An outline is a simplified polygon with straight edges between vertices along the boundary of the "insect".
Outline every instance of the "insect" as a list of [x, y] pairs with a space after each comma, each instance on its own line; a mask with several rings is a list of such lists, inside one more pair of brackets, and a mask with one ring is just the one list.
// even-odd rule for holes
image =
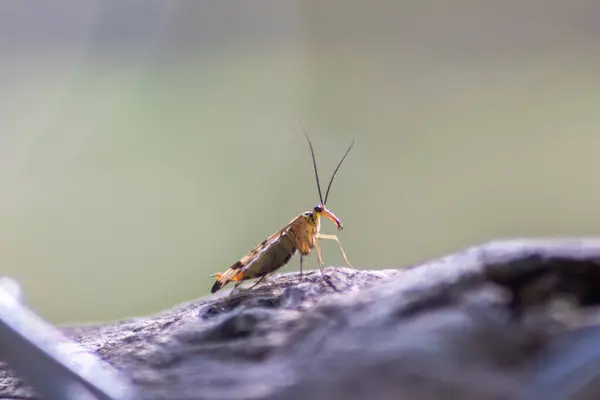
[[215, 274], [216, 281], [212, 287], [211, 293], [215, 293], [231, 281], [236, 282], [234, 290], [244, 281], [249, 279], [260, 278], [252, 288], [278, 269], [286, 265], [296, 252], [300, 252], [300, 273], [302, 274], [303, 257], [309, 255], [314, 247], [316, 249], [319, 267], [322, 271], [323, 262], [319, 240], [323, 239], [336, 241], [346, 265], [352, 268], [347, 258], [340, 241], [336, 235], [320, 234], [320, 227], [321, 217], [325, 217], [332, 221], [340, 232], [343, 228], [343, 224], [337, 216], [327, 209], [326, 205], [331, 186], [338, 171], [354, 144], [354, 139], [332, 174], [324, 199], [322, 195], [315, 156], [312, 144], [308, 135], [304, 132], [310, 148], [320, 203], [315, 206], [312, 211], [307, 211], [296, 217], [283, 228], [276, 232], [254, 248], [241, 259], [233, 264], [228, 270], [221, 274]]

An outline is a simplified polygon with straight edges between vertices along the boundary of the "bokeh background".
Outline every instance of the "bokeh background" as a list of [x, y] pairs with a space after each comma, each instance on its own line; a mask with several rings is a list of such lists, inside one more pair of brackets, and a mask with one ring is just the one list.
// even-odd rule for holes
[[[333, 186], [329, 206], [346, 224], [339, 236], [353, 264], [359, 268], [398, 268], [493, 239], [526, 236], [599, 235], [600, 223], [600, 3], [592, 1], [529, 0], [465, 1], [224, 1], [93, 0], [80, 2], [0, 2], [0, 274], [14, 277], [23, 285], [29, 305], [54, 323], [102, 321], [152, 313], [210, 293], [211, 273], [222, 271], [260, 241], [318, 202], [308, 148], [295, 120], [312, 136], [323, 181], [327, 179], [354, 135], [358, 140]], [[324, 244], [325, 262], [336, 265], [342, 262], [334, 242]], [[334, 226], [324, 223], [324, 232], [335, 232]], [[286, 270], [298, 269], [297, 257]], [[317, 268], [314, 255], [307, 266]]]

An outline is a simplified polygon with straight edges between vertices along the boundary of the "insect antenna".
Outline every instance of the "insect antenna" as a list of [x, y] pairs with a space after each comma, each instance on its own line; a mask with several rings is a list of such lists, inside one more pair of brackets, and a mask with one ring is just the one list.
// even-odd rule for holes
[[[330, 180], [326, 191], [325, 199], [324, 203], [322, 200], [322, 204], [325, 205], [327, 201], [329, 192], [333, 181], [340, 167], [345, 159], [352, 148], [354, 144], [355, 140], [355, 138], [353, 138], [351, 143], [348, 149], [338, 164], [334, 171]], [[314, 159], [314, 154], [313, 156], [313, 161]]]
[[310, 148], [313, 164], [316, 180], [316, 181], [319, 197], [321, 204], [324, 204], [320, 185], [318, 172], [316, 162], [316, 160], [312, 144], [309, 137], [300, 124], [298, 123], [302, 132], [303, 132], [307, 139]]

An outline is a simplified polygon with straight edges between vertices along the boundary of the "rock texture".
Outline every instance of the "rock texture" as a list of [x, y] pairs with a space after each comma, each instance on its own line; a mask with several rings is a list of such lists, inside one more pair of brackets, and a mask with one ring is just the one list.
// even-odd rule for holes
[[[397, 270], [355, 270], [344, 268], [327, 268], [323, 276], [318, 270], [305, 273], [302, 281], [297, 273], [278, 274], [251, 290], [243, 289], [229, 297], [227, 290], [156, 315], [109, 324], [61, 328], [63, 332], [125, 373], [139, 389], [141, 399], [383, 399], [587, 399], [600, 398], [600, 339], [598, 304], [600, 300], [600, 240], [587, 239], [557, 240], [514, 240], [485, 244], [430, 262]], [[0, 369], [0, 398], [36, 398], [29, 387], [2, 365]]]

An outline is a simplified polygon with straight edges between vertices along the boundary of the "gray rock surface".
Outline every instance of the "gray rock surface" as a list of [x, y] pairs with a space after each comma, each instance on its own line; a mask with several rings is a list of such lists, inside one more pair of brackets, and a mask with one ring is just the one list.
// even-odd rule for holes
[[[596, 327], [600, 297], [600, 239], [556, 239], [552, 240], [514, 240], [488, 243], [433, 261], [397, 270], [354, 270], [346, 268], [326, 268], [324, 277], [318, 270], [305, 273], [302, 281], [297, 273], [278, 274], [251, 290], [242, 290], [229, 297], [228, 289], [156, 315], [103, 325], [90, 325], [62, 328], [63, 332], [128, 375], [145, 399], [418, 399], [587, 399], [600, 398], [600, 381], [594, 379], [600, 368], [600, 330]], [[36, 398], [32, 391], [3, 364], [0, 368], [0, 398]]]

